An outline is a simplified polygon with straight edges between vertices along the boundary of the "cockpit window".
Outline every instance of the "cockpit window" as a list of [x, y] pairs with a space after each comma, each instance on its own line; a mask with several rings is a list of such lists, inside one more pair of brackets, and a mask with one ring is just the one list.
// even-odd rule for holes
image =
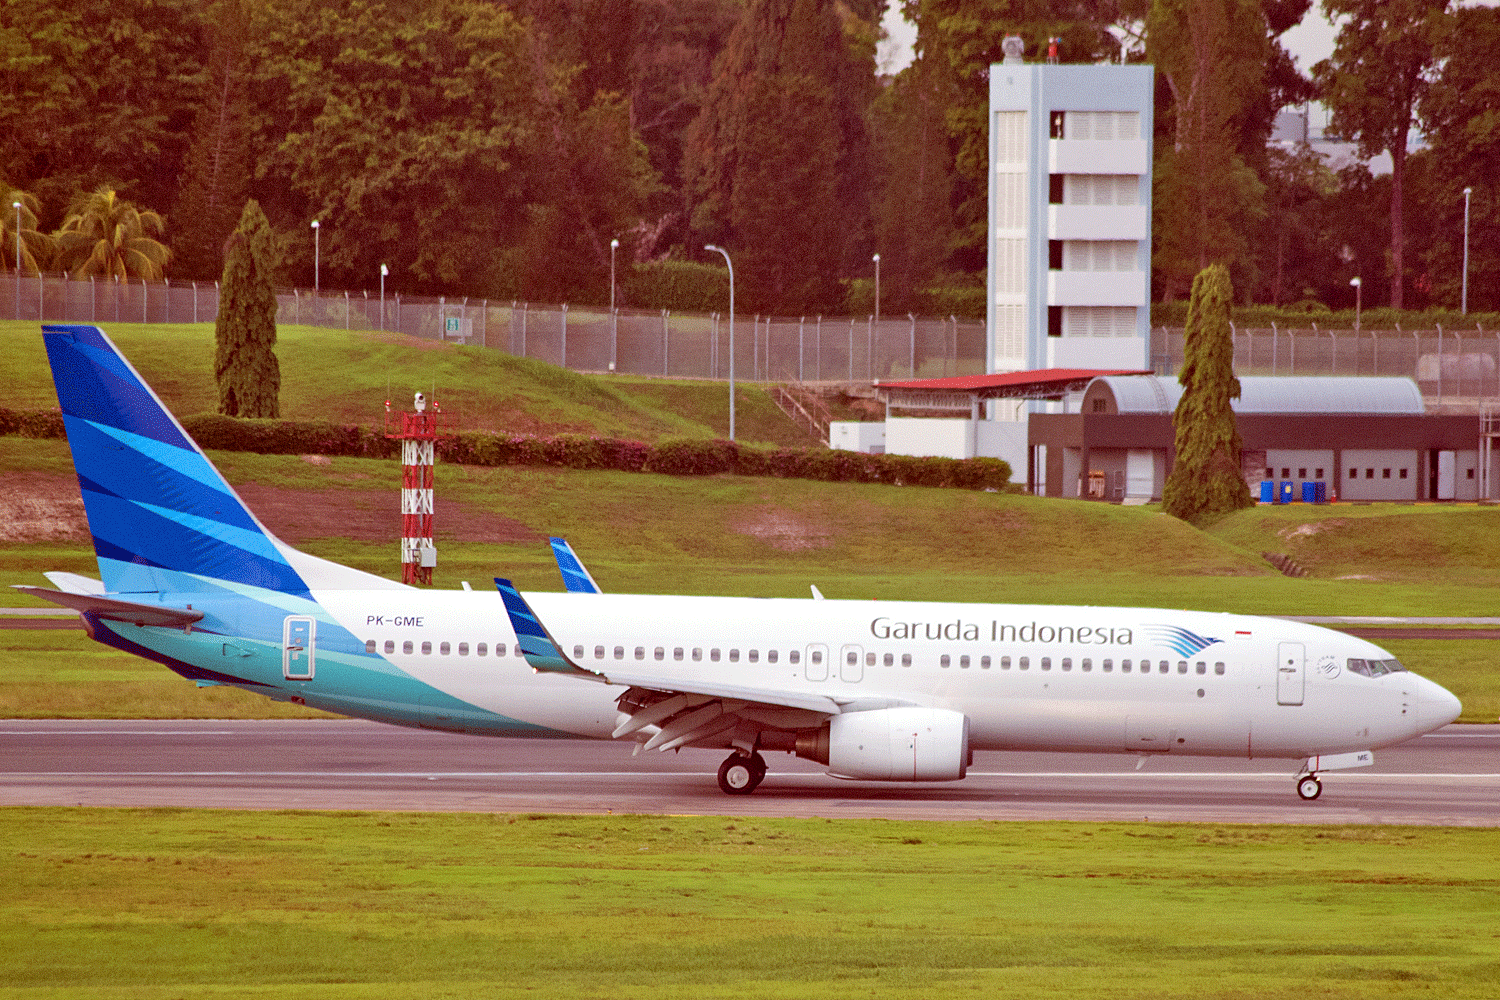
[[1369, 677], [1376, 677], [1391, 673], [1406, 672], [1406, 668], [1396, 659], [1370, 659], [1350, 658], [1347, 662], [1347, 667], [1350, 672]]

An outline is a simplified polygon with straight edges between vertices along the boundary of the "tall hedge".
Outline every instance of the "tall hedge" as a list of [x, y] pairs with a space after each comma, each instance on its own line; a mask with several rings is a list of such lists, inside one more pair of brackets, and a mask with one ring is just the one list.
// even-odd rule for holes
[[219, 412], [230, 417], [270, 418], [279, 417], [279, 365], [275, 355], [277, 302], [271, 278], [274, 260], [271, 226], [256, 201], [249, 199], [228, 242], [216, 326], [215, 374], [219, 397]]

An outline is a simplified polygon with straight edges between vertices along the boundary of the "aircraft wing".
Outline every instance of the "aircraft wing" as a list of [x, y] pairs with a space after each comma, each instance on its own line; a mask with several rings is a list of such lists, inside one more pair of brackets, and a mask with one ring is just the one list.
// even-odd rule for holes
[[559, 537], [551, 537], [549, 540], [566, 589], [569, 593], [602, 593], [601, 589], [566, 540]]
[[618, 700], [621, 711], [631, 716], [613, 732], [616, 738], [636, 733], [655, 725], [658, 730], [644, 743], [646, 749], [672, 749], [692, 743], [720, 738], [740, 727], [765, 728], [808, 728], [851, 707], [822, 695], [702, 680], [691, 680], [641, 669], [585, 668], [571, 661], [509, 580], [495, 579], [525, 659], [535, 671], [559, 673], [629, 688]]
[[140, 603], [92, 594], [50, 590], [46, 588], [16, 585], [14, 589], [48, 601], [105, 619], [146, 626], [184, 627], [204, 618], [204, 613], [200, 611], [180, 609], [161, 605]]

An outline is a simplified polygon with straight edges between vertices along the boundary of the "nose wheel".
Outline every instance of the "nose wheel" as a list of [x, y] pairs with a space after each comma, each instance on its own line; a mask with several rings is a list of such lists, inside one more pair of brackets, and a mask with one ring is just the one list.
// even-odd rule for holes
[[728, 757], [721, 765], [718, 771], [718, 785], [724, 793], [732, 795], [748, 795], [757, 788], [766, 774], [766, 763], [757, 751], [748, 755], [738, 752]]
[[1305, 801], [1311, 801], [1316, 799], [1321, 795], [1322, 785], [1316, 775], [1308, 774], [1299, 777], [1296, 786], [1298, 796]]

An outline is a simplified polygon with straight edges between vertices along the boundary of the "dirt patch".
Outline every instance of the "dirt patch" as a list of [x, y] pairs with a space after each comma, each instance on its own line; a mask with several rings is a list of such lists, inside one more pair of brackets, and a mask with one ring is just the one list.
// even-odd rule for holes
[[796, 513], [778, 509], [764, 509], [754, 513], [732, 526], [736, 532], [755, 538], [780, 551], [804, 551], [827, 547], [832, 544], [831, 531]]
[[[399, 494], [392, 490], [352, 489], [313, 492], [252, 483], [235, 488], [256, 516], [281, 539], [293, 543], [319, 538], [345, 538], [356, 541], [395, 542], [400, 536]], [[0, 484], [0, 542], [14, 543], [57, 542], [89, 542], [90, 536], [76, 477], [67, 474], [11, 473]], [[497, 544], [538, 542], [544, 537], [518, 521], [457, 501], [446, 501], [437, 497], [435, 522], [437, 537], [453, 541]]]
[[1348, 519], [1342, 518], [1332, 518], [1322, 521], [1303, 524], [1294, 528], [1285, 528], [1277, 532], [1278, 536], [1289, 542], [1313, 536], [1326, 531], [1331, 531], [1344, 526], [1348, 523]]
[[76, 477], [70, 474], [22, 472], [7, 474], [0, 486], [0, 542], [17, 543], [46, 542], [87, 542], [90, 537]]

